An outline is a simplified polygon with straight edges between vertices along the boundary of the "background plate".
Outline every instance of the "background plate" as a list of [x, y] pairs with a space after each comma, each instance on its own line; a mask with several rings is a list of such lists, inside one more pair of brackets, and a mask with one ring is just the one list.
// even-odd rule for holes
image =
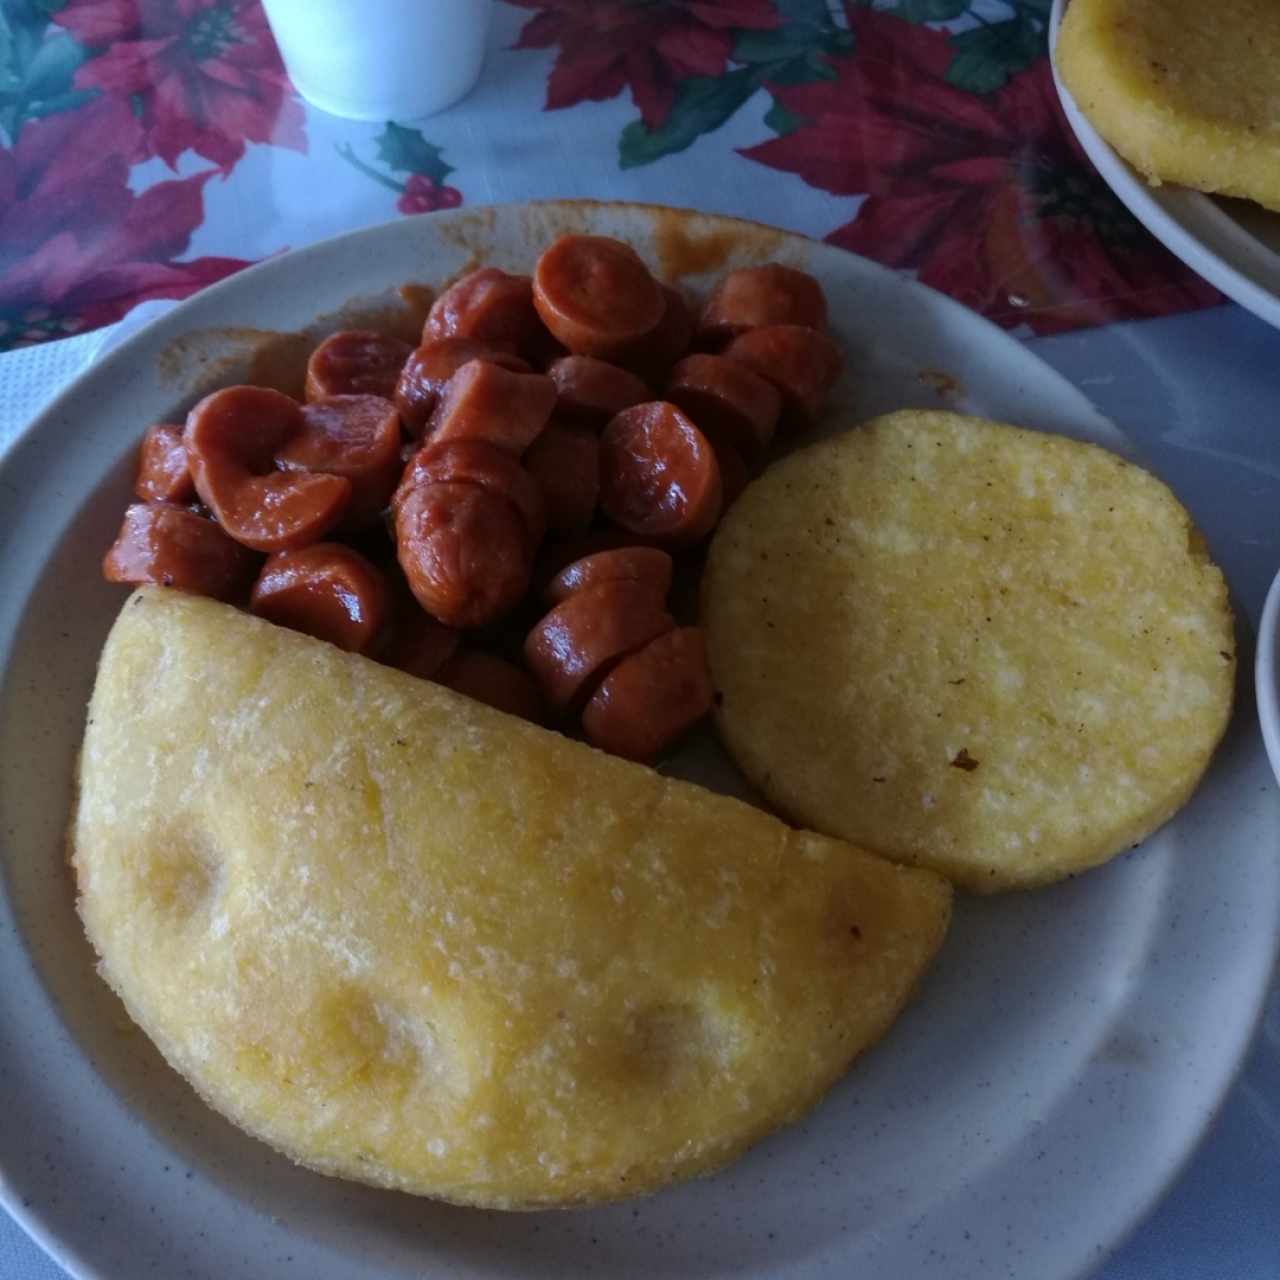
[[[384, 299], [404, 280], [439, 282], [479, 259], [523, 271], [553, 234], [572, 228], [626, 237], [659, 269], [698, 289], [729, 265], [774, 258], [814, 271], [829, 293], [833, 329], [852, 355], [838, 398], [841, 423], [904, 404], [947, 405], [1125, 447], [1079, 392], [1016, 342], [951, 301], [840, 250], [747, 223], [642, 206], [553, 204], [438, 213], [356, 233], [270, 262], [204, 292], [135, 336], [60, 396], [0, 462], [0, 537], [7, 579], [0, 600], [0, 814], [5, 894], [0, 903], [0, 1190], [7, 1205], [77, 1277], [248, 1280], [406, 1280], [410, 1277], [697, 1276], [982, 1278], [1008, 1274], [1058, 1280], [1086, 1270], [1149, 1206], [1199, 1138], [1230, 1082], [1260, 1010], [1280, 921], [1280, 806], [1246, 694], [1204, 786], [1176, 821], [1131, 855], [1051, 890], [959, 904], [953, 931], [917, 1002], [808, 1119], [771, 1139], [718, 1177], [603, 1210], [509, 1216], [465, 1210], [337, 1182], [295, 1168], [211, 1113], [165, 1065], [94, 973], [61, 857], [74, 757], [99, 647], [124, 596], [100, 580], [98, 566], [128, 497], [133, 450], [145, 424], [179, 415], [205, 385], [240, 379], [268, 353], [299, 349], [261, 331], [298, 331], [356, 298]], [[706, 741], [680, 758], [680, 772], [731, 786], [724, 760]]]
[[[1080, 144], [1104, 180], [1135, 217], [1178, 258], [1228, 296], [1270, 324], [1280, 327], [1280, 215], [1249, 201], [1212, 197], [1190, 189], [1169, 185], [1153, 187], [1110, 147], [1083, 115], [1059, 78], [1054, 60], [1054, 80], [1066, 117]], [[1055, 47], [1059, 25], [1069, 0], [1054, 0], [1051, 12], [1051, 48]]]

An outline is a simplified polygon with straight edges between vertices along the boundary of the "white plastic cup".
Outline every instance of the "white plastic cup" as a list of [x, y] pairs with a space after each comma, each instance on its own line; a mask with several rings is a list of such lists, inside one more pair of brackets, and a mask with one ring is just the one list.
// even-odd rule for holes
[[494, 0], [262, 0], [286, 68], [298, 92], [315, 107], [340, 117], [368, 121], [415, 119], [441, 110], [466, 95], [478, 80]]

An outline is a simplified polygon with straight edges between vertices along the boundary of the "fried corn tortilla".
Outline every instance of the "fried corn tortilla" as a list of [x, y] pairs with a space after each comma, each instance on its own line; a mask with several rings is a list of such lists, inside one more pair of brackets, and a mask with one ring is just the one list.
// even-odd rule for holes
[[1280, 5], [1271, 0], [1072, 0], [1060, 28], [1055, 55], [1060, 75], [1078, 106], [1102, 136], [1152, 183], [1172, 182], [1213, 193], [1249, 198], [1280, 211]]
[[1042, 884], [1099, 863], [1147, 836], [1189, 799], [1229, 719], [1235, 674], [1233, 626], [1224, 582], [1182, 506], [1156, 477], [1095, 446], [944, 412], [904, 411], [877, 419], [790, 457], [749, 486], [715, 534], [703, 583], [702, 610], [722, 738], [737, 763], [779, 810], [801, 823], [911, 864], [930, 867], [979, 892]]
[[327, 1173], [474, 1205], [523, 1209], [616, 1199], [714, 1168], [808, 1107], [894, 1019], [943, 940], [951, 888], [931, 873], [907, 870], [820, 835], [791, 831], [765, 813], [591, 749], [414, 678], [207, 600], [148, 587], [125, 606], [103, 653], [82, 755], [73, 851], [81, 914], [107, 980], [168, 1060], [218, 1111], [303, 1164]]

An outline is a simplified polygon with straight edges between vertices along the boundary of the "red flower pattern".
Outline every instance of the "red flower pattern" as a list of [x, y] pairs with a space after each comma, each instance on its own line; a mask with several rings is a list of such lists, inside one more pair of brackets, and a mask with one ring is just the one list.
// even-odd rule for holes
[[743, 152], [754, 161], [798, 174], [812, 185], [839, 195], [866, 195], [852, 220], [827, 239], [894, 267], [915, 269], [920, 279], [1007, 327], [1026, 323], [1041, 334], [1122, 319], [1160, 315], [1214, 304], [1221, 296], [1146, 234], [1095, 174], [1062, 116], [1046, 56], [1012, 79], [1003, 89], [984, 98], [946, 83], [951, 50], [945, 33], [846, 1], [856, 44], [852, 55], [833, 60], [837, 78], [770, 88], [801, 124], [787, 134]]
[[258, 0], [70, 0], [52, 17], [84, 44], [103, 50], [77, 70], [76, 88], [95, 89], [132, 103], [140, 112], [142, 128], [132, 159], [139, 161], [156, 154], [171, 167], [188, 148], [227, 171], [243, 156], [246, 142], [267, 143], [306, 151], [303, 109], [294, 97]]
[[0, 348], [18, 346], [110, 323], [147, 298], [181, 298], [249, 264], [237, 259], [208, 257], [176, 263], [203, 217], [202, 188], [214, 170], [184, 180], [163, 181], [138, 194], [129, 189], [127, 148], [103, 146], [106, 137], [128, 144], [141, 127], [125, 103], [104, 97], [77, 112], [53, 116], [26, 126], [12, 150], [0, 150]]
[[731, 47], [730, 28], [766, 29], [780, 25], [779, 16], [770, 0], [511, 0], [515, 5], [540, 10], [523, 28], [516, 48], [560, 48], [547, 84], [546, 110], [567, 107], [583, 101], [612, 99], [628, 87], [648, 129], [659, 128], [667, 120], [679, 81], [690, 76], [719, 76], [726, 70]]
[[414, 173], [409, 175], [404, 185], [404, 192], [397, 202], [397, 208], [401, 214], [412, 215], [459, 207], [462, 202], [462, 194], [454, 187], [440, 184], [426, 175]]

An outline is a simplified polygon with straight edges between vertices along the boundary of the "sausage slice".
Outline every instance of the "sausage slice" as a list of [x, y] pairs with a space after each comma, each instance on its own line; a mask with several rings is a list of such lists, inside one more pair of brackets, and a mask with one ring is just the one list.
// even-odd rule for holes
[[447, 337], [428, 340], [410, 354], [400, 373], [395, 392], [395, 403], [407, 432], [416, 439], [421, 437], [447, 383], [462, 365], [473, 359], [484, 359], [515, 372], [529, 373], [529, 364], [496, 344], [467, 337]]
[[556, 403], [555, 383], [544, 374], [519, 373], [488, 360], [476, 359], [463, 364], [452, 376], [442, 390], [439, 403], [428, 425], [427, 434], [431, 441], [479, 440], [508, 450], [519, 457], [547, 424]]
[[302, 406], [285, 395], [265, 388], [242, 386], [223, 389], [203, 399], [190, 411], [184, 431], [184, 441], [196, 491], [231, 537], [252, 549], [267, 552], [296, 549], [319, 540], [344, 517], [351, 497], [352, 483], [340, 475], [272, 471], [274, 453], [303, 429]]
[[590, 694], [592, 683], [610, 664], [676, 626], [661, 594], [645, 583], [610, 581], [575, 593], [551, 610], [529, 633], [524, 644], [525, 661], [552, 707], [562, 711], [576, 709]]
[[549, 331], [573, 353], [596, 356], [605, 360], [653, 330], [662, 318], [667, 303], [661, 287], [632, 247], [617, 240], [600, 236], [568, 235], [560, 237], [538, 258], [533, 279], [534, 306]]
[[827, 304], [821, 287], [812, 275], [782, 264], [771, 264], [737, 269], [725, 275], [705, 304], [697, 325], [697, 337], [701, 346], [717, 347], [750, 329], [778, 325], [796, 325], [824, 331], [827, 321]]
[[542, 723], [546, 717], [546, 708], [537, 686], [528, 674], [513, 664], [499, 657], [477, 650], [463, 650], [446, 662], [435, 675], [437, 682], [479, 702], [534, 723]]
[[651, 399], [651, 393], [646, 383], [629, 371], [590, 356], [570, 355], [554, 361], [546, 371], [556, 385], [558, 397], [556, 407], [556, 416], [573, 424], [598, 430], [603, 428], [617, 413], [631, 406]]
[[211, 520], [167, 503], [134, 503], [127, 508], [120, 531], [103, 560], [103, 574], [108, 582], [163, 585], [225, 601], [236, 597], [249, 585], [257, 559]]
[[488, 267], [476, 270], [460, 278], [440, 295], [430, 309], [423, 331], [423, 343], [440, 338], [458, 337], [505, 345], [512, 352], [534, 337], [540, 326], [533, 304], [532, 284], [529, 277], [509, 274], [497, 268]]
[[719, 466], [710, 442], [676, 406], [658, 400], [625, 410], [612, 420], [601, 437], [601, 507], [614, 522], [633, 533], [676, 543], [691, 543], [705, 536], [714, 526], [721, 512], [722, 488]]
[[428, 613], [450, 627], [464, 628], [483, 626], [499, 620], [519, 603], [528, 588], [530, 574], [530, 557], [525, 523], [514, 505], [501, 495], [476, 484], [436, 482], [418, 486], [405, 496], [396, 509], [395, 530], [398, 559], [415, 598]]
[[373, 395], [343, 395], [314, 401], [303, 406], [301, 428], [277, 448], [273, 460], [281, 470], [313, 472], [346, 477], [351, 483], [351, 499], [346, 515], [347, 522], [365, 521], [386, 506], [400, 473], [400, 420], [392, 402]]
[[839, 347], [824, 333], [797, 325], [777, 325], [753, 329], [735, 338], [724, 350], [724, 357], [743, 364], [774, 385], [781, 394], [783, 404], [780, 425], [791, 432], [807, 430], [821, 414], [827, 396], [842, 371], [844, 359]]
[[556, 605], [579, 591], [586, 590], [606, 582], [628, 582], [644, 584], [665, 598], [670, 588], [673, 574], [673, 560], [666, 551], [650, 547], [631, 546], [612, 550], [600, 551], [570, 563], [551, 580], [543, 593], [549, 604]]
[[339, 395], [374, 395], [389, 399], [393, 397], [399, 374], [412, 349], [410, 344], [394, 337], [370, 330], [345, 330], [332, 335], [317, 346], [308, 360], [305, 389], [306, 400], [317, 400]]
[[597, 436], [589, 430], [552, 422], [536, 439], [525, 454], [524, 465], [545, 500], [548, 527], [557, 533], [570, 534], [583, 532], [590, 524], [596, 509], [599, 494], [600, 446]]
[[154, 424], [146, 429], [140, 450], [138, 471], [135, 486], [135, 493], [141, 500], [182, 504], [193, 500], [195, 492], [182, 437], [182, 427], [169, 424]]
[[251, 592], [250, 611], [272, 622], [328, 642], [350, 652], [368, 653], [379, 637], [388, 615], [389, 591], [384, 575], [357, 551], [338, 543], [319, 543], [294, 551], [277, 552], [268, 558]]
[[716, 446], [728, 444], [745, 458], [756, 459], [766, 449], [774, 434], [781, 408], [781, 394], [772, 384], [743, 363], [712, 354], [695, 354], [684, 357], [672, 370], [665, 394], [667, 399], [678, 406]]
[[712, 704], [713, 692], [701, 629], [690, 627], [669, 631], [619, 662], [604, 679], [583, 710], [583, 730], [589, 742], [616, 755], [647, 763], [654, 760], [707, 714]]

